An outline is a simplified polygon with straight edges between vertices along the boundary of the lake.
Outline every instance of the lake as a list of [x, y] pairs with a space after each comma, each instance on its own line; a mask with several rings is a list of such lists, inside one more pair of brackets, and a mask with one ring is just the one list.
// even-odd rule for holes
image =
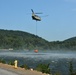
[[26, 64], [27, 65], [31, 68], [34, 68], [39, 64], [43, 63], [48, 64], [49, 62], [50, 66], [49, 66], [51, 69], [51, 71], [53, 74], [57, 72], [61, 73], [61, 75], [69, 75], [69, 62], [72, 61], [74, 69], [75, 72], [76, 68], [76, 51], [52, 51], [48, 50], [42, 51], [41, 50], [37, 53], [36, 54], [33, 50], [29, 51], [31, 50], [16, 50], [18, 51], [11, 50], [13, 51], [6, 50], [8, 51], [4, 50], [6, 51], [0, 51], [0, 58], [3, 58], [7, 63], [11, 60], [14, 60], [12, 61], [17, 60], [18, 60], [18, 66], [23, 65], [21, 64]]

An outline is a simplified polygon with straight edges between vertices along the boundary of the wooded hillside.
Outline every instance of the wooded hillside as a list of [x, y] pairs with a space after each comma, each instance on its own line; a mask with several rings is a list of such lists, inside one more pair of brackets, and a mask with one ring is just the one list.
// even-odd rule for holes
[[74, 49], [75, 51], [76, 47], [76, 37], [73, 37], [69, 39], [67, 39], [63, 41], [56, 41], [50, 42], [40, 37], [36, 36], [33, 34], [31, 34], [27, 32], [20, 31], [8, 30], [4, 30], [0, 29], [0, 49], [7, 49], [11, 48], [16, 49], [42, 49], [40, 50], [45, 49], [49, 49], [53, 50], [62, 49], [70, 49], [70, 50]]

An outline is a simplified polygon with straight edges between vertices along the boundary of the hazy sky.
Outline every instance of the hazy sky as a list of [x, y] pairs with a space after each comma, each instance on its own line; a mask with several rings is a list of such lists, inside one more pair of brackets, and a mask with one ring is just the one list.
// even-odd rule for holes
[[59, 40], [62, 41], [69, 38], [76, 36], [76, 0], [0, 0], [0, 29], [14, 30], [18, 30], [31, 33], [34, 34], [36, 34], [36, 21], [32, 20], [31, 15], [31, 9], [33, 9], [35, 13], [36, 12], [40, 12], [44, 13], [39, 15], [39, 16], [43, 16], [48, 15], [47, 17], [41, 17], [42, 19], [42, 21], [37, 22], [37, 35], [49, 41], [55, 41]]

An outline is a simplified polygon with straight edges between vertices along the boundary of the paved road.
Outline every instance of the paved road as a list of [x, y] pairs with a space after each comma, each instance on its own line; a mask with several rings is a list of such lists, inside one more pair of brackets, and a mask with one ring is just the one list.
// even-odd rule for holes
[[4, 64], [0, 63], [0, 75], [48, 75], [46, 74], [41, 73], [43, 72], [39, 72], [34, 70], [34, 71], [23, 69], [19, 67], [17, 69], [13, 68], [15, 67], [7, 64]]
[[5, 70], [0, 68], [0, 75], [18, 75], [18, 74]]

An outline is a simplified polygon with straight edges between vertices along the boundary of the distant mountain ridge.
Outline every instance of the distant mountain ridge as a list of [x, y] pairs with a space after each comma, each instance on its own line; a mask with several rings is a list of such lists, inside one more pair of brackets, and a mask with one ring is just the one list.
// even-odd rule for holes
[[44, 39], [33, 34], [27, 33], [29, 32], [18, 31], [10, 30], [6, 30], [0, 29], [0, 49], [10, 49], [8, 48], [13, 49], [11, 48], [16, 49], [31, 49], [29, 50], [34, 49], [42, 49], [40, 50], [47, 49], [55, 50], [60, 49], [60, 50], [63, 49], [74, 49], [75, 51], [76, 47], [76, 37], [74, 37], [67, 39], [63, 41], [56, 41], [50, 42]]
[[70, 38], [63, 41], [75, 41], [76, 43], [76, 37], [74, 37]]

